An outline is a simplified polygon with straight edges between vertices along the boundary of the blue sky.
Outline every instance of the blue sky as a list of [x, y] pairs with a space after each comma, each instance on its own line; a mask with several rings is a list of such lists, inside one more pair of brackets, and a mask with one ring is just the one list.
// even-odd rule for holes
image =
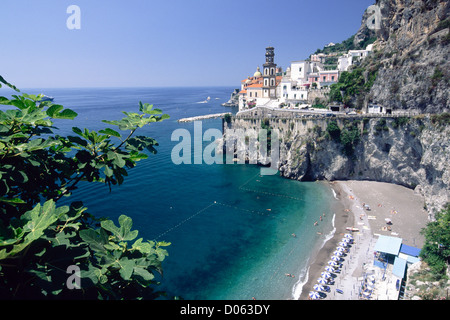
[[[109, 0], [0, 0], [0, 38], [2, 42], [0, 53], [0, 75], [20, 88], [81, 87], [127, 87], [131, 86], [148, 87], [173, 86], [239, 86], [242, 79], [254, 73], [256, 68], [264, 63], [265, 48], [272, 45], [275, 49], [275, 62], [285, 69], [291, 61], [305, 59], [317, 49], [330, 42], [340, 42], [352, 35], [359, 29], [363, 12], [376, 0], [324, 0], [308, 1], [300, 0], [254, 1], [232, 0], [131, 0], [127, 1]], [[70, 15], [65, 11], [72, 3], [81, 9], [81, 30], [69, 30], [65, 24]]]

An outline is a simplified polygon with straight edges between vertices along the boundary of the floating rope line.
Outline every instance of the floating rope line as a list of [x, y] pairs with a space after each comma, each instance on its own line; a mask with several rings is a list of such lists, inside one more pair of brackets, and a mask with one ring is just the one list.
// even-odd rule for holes
[[170, 232], [175, 229], [179, 227], [183, 224], [200, 214], [214, 205], [217, 202], [213, 202], [213, 203], [198, 211], [194, 214], [180, 222], [176, 225], [170, 228], [156, 237], [155, 240]]
[[265, 191], [249, 189], [247, 188], [239, 188], [239, 189], [250, 192], [259, 193], [268, 195], [273, 196], [282, 197], [294, 200], [300, 201], [304, 201], [304, 200], [300, 198], [287, 195], [274, 193]]
[[254, 214], [256, 214], [273, 218], [275, 216], [272, 214], [270, 214], [266, 212], [263, 212], [255, 210], [246, 209], [240, 208], [236, 206], [234, 206], [227, 204], [216, 202], [215, 203], [215, 204], [231, 208], [236, 210], [243, 211]]
[[259, 173], [255, 175], [249, 179], [243, 184], [237, 189], [241, 189], [242, 188], [252, 180], [258, 176], [261, 176]]

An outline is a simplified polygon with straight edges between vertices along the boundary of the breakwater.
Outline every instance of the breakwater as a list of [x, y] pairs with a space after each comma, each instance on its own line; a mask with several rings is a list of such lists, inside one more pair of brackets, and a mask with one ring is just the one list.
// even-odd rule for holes
[[200, 120], [211, 119], [224, 117], [226, 114], [230, 114], [231, 116], [231, 113], [216, 113], [218, 114], [213, 114], [198, 116], [191, 117], [179, 119], [178, 122], [190, 122]]

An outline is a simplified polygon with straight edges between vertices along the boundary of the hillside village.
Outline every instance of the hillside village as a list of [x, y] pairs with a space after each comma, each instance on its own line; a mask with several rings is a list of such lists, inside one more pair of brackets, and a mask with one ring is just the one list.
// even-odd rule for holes
[[[342, 72], [349, 71], [351, 67], [365, 59], [372, 51], [373, 44], [369, 44], [364, 50], [349, 50], [345, 53], [341, 52], [321, 53], [312, 54], [307, 60], [292, 61], [285, 71], [275, 63], [274, 47], [266, 47], [265, 60], [262, 70], [258, 66], [254, 74], [241, 81], [240, 90], [234, 90], [234, 105], [239, 105], [239, 112], [257, 107], [292, 109], [301, 109], [315, 107], [323, 107], [322, 103], [328, 102], [328, 95], [331, 85], [337, 83]], [[326, 47], [334, 46], [334, 43], [330, 43]], [[231, 101], [225, 105], [231, 105]]]

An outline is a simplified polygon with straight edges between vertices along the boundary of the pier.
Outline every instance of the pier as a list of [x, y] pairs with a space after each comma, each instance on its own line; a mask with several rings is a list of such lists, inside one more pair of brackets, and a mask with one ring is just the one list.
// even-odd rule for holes
[[198, 116], [191, 117], [179, 119], [178, 122], [190, 122], [200, 120], [210, 119], [217, 118], [221, 118], [225, 116], [226, 114], [230, 114], [231, 116], [231, 113], [220, 113], [216, 114], [213, 114]]

